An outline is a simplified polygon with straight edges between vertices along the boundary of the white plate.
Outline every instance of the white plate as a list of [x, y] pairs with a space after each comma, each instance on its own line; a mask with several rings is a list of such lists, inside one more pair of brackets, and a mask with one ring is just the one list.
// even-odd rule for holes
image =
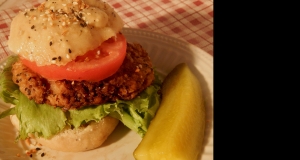
[[[132, 29], [124, 28], [122, 32], [126, 37], [129, 42], [135, 42], [139, 43], [147, 50], [155, 68], [163, 77], [173, 69], [178, 64], [182, 62], [187, 63], [199, 80], [203, 89], [206, 108], [207, 121], [205, 134], [204, 149], [200, 160], [213, 160], [213, 81], [213, 57], [202, 50], [188, 43], [171, 37], [156, 33], [137, 29]], [[134, 132], [128, 129], [121, 124], [120, 124], [104, 144], [100, 148], [85, 152], [75, 153], [53, 151], [44, 147], [39, 151], [33, 155], [34, 159], [40, 159], [44, 160], [53, 159], [57, 160], [62, 159], [83, 160], [81, 159], [114, 160], [134, 160], [133, 152], [141, 140], [141, 138]], [[6, 160], [15, 159], [21, 160], [22, 159], [31, 159], [25, 155], [25, 149], [34, 148], [32, 145], [28, 146], [23, 142], [14, 143], [16, 133], [12, 126], [8, 117], [0, 120], [0, 159]], [[6, 109], [10, 106], [0, 101], [0, 112]], [[42, 153], [46, 153], [44, 157], [40, 157]], [[19, 153], [22, 157], [15, 157]], [[3, 61], [0, 65], [3, 65]]]

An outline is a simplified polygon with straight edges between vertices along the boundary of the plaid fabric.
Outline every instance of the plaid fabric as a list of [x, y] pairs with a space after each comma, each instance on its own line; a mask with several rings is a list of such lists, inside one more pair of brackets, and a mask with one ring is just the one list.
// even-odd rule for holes
[[[150, 1], [146, 0], [105, 0], [112, 6], [113, 6], [125, 23], [124, 27], [131, 28], [137, 28], [152, 31], [174, 37], [188, 42], [202, 49], [213, 56], [213, 0], [178, 0], [174, 1], [170, 0], [154, 0]], [[21, 4], [17, 4], [13, 7], [0, 11], [0, 61], [10, 54], [7, 44], [9, 33], [10, 24], [13, 17], [21, 10], [39, 5], [39, 4], [45, 0], [29, 0]]]

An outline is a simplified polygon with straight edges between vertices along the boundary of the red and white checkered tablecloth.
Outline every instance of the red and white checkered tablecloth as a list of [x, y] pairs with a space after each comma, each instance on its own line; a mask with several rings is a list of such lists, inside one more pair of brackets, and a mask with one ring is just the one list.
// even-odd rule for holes
[[[144, 0], [106, 0], [116, 11], [118, 13], [125, 23], [124, 27], [131, 28], [137, 28], [151, 31], [164, 34], [170, 36], [186, 41], [200, 48], [213, 56], [213, 0], [150, 0], [152, 1]], [[17, 4], [12, 7], [0, 11], [0, 61], [10, 54], [7, 44], [7, 40], [9, 35], [10, 24], [13, 17], [21, 10], [35, 6], [37, 6], [45, 0], [29, 0], [21, 4]]]

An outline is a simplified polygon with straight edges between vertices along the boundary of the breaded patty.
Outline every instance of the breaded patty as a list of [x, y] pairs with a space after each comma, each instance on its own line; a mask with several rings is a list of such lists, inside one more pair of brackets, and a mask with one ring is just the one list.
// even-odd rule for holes
[[21, 92], [26, 95], [29, 99], [33, 99], [36, 103], [41, 104], [46, 103], [52, 106], [60, 107], [64, 110], [68, 110], [74, 108], [80, 108], [84, 106], [102, 104], [108, 102], [113, 102], [119, 99], [126, 100], [130, 100], [134, 98], [142, 91], [148, 87], [154, 81], [154, 73], [151, 61], [146, 51], [138, 44], [132, 44], [128, 43], [127, 46], [126, 56], [123, 63], [118, 71], [110, 77], [99, 82], [79, 81], [60, 80], [56, 81], [50, 81], [33, 72], [19, 61], [14, 64], [12, 70], [14, 82], [19, 85]]

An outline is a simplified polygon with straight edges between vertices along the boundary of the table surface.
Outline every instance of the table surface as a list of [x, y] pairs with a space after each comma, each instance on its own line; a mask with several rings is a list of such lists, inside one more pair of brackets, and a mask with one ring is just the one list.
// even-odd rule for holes
[[[198, 47], [213, 56], [213, 0], [154, 0], [150, 1], [146, 0], [106, 0], [115, 10], [118, 13], [125, 23], [124, 27], [142, 29], [159, 33], [177, 38], [188, 42]], [[7, 45], [7, 41], [9, 34], [9, 29], [12, 18], [20, 11], [40, 4], [43, 0], [7, 0], [2, 3], [0, 7], [0, 61], [9, 55], [10, 53], [9, 49]]]

